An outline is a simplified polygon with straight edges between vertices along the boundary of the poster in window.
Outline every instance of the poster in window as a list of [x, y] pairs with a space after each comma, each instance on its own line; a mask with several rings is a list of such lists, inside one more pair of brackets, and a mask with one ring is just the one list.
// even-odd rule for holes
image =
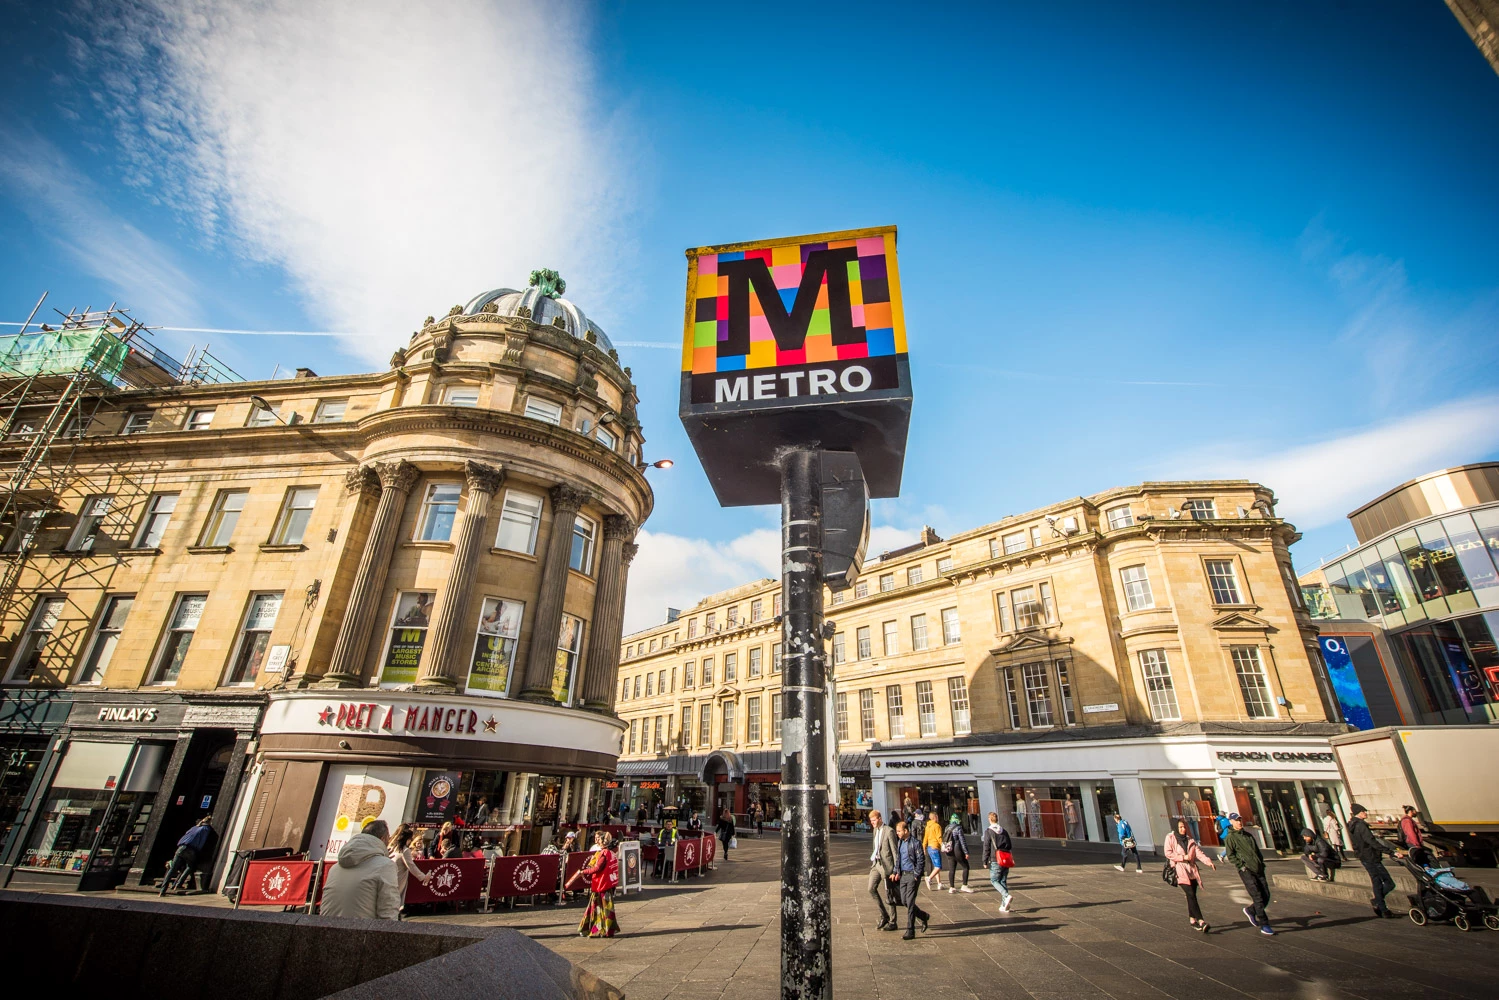
[[480, 618], [467, 687], [469, 691], [506, 694], [513, 674], [515, 653], [524, 607], [523, 603], [486, 597]]
[[434, 598], [434, 592], [410, 592], [401, 594], [398, 600], [380, 681], [385, 684], [409, 684], [415, 682], [419, 663], [426, 639]]
[[574, 672], [581, 648], [583, 623], [581, 619], [568, 615], [563, 615], [558, 641], [552, 688], [553, 697], [558, 703], [567, 704], [570, 698]]
[[1319, 636], [1319, 643], [1332, 685], [1345, 721], [1361, 731], [1375, 728], [1365, 695], [1354, 668], [1344, 637], [1331, 635]]
[[461, 772], [427, 770], [423, 779], [421, 795], [415, 811], [414, 822], [437, 824], [453, 820], [455, 814], [459, 785], [462, 777]]

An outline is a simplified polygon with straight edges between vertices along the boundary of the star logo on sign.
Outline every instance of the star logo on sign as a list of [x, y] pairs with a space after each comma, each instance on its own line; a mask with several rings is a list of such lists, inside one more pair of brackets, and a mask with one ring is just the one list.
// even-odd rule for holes
[[262, 879], [261, 890], [263, 896], [270, 899], [277, 899], [282, 898], [290, 887], [291, 879], [291, 871], [284, 866], [277, 866], [267, 871]]
[[483, 721], [484, 729], [486, 733], [494, 733], [497, 731], [498, 721], [492, 714]]
[[446, 890], [451, 889], [454, 885], [456, 880], [451, 870], [444, 869], [436, 876], [436, 882], [439, 888]]
[[515, 883], [518, 888], [527, 889], [534, 885], [538, 881], [540, 868], [535, 862], [527, 861], [517, 867], [515, 875]]
[[451, 864], [444, 864], [433, 870], [427, 886], [434, 896], [446, 897], [453, 894], [461, 884], [462, 878], [461, 870], [455, 865]]
[[329, 707], [325, 706], [323, 710], [318, 715], [318, 720], [320, 725], [326, 725], [330, 724], [330, 719], [334, 716], [334, 711]]
[[696, 857], [696, 851], [693, 845], [689, 844], [684, 845], [683, 854], [683, 861], [685, 866], [691, 866], [695, 863]]

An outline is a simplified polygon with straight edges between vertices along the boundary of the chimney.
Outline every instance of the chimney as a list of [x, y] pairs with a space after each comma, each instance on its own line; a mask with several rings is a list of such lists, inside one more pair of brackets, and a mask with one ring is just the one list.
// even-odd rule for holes
[[935, 531], [931, 526], [923, 526], [920, 536], [920, 541], [923, 546], [930, 546], [944, 541]]
[[295, 370], [294, 378], [299, 379], [318, 378], [317, 373], [310, 368], [300, 367]]

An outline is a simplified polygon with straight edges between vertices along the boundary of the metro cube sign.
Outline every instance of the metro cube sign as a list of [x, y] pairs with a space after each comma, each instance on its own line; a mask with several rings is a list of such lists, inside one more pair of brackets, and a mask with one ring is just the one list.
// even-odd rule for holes
[[[725, 466], [724, 446], [738, 455], [729, 462], [751, 461], [768, 446], [812, 444], [826, 448], [851, 448], [862, 453], [876, 446], [871, 437], [862, 446], [854, 439], [874, 433], [887, 455], [865, 471], [887, 481], [892, 456], [897, 489], [911, 396], [894, 227], [877, 228], [690, 250], [682, 368], [681, 415], [724, 504], [771, 501], [744, 501], [742, 492], [724, 493], [728, 479], [744, 480]], [[748, 424], [728, 418], [780, 413], [780, 419]], [[711, 440], [707, 457], [701, 443]]]

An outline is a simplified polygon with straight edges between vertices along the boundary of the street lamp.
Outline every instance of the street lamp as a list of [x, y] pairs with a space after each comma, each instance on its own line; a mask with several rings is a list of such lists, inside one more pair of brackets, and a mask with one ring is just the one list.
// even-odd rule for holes
[[674, 467], [674, 460], [667, 458], [652, 463], [638, 462], [636, 468], [642, 473], [651, 468], [665, 470]]
[[259, 408], [267, 411], [280, 422], [284, 424], [288, 424], [288, 422], [278, 414], [273, 406], [264, 397], [257, 395], [250, 395], [250, 401]]

